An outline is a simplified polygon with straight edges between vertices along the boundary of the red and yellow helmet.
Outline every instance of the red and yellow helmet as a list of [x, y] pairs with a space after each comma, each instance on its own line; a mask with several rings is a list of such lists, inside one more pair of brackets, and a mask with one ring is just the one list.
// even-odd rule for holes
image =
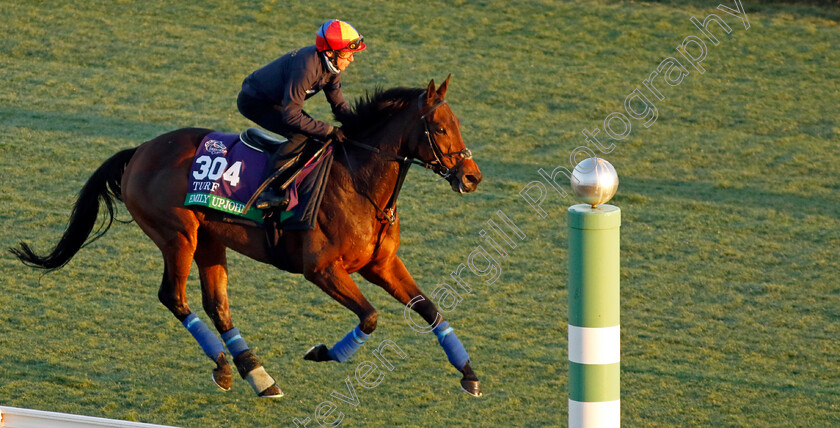
[[327, 51], [325, 50], [357, 52], [364, 50], [366, 46], [362, 39], [364, 39], [353, 26], [346, 22], [338, 20], [329, 20], [322, 25], [319, 29], [316, 36], [316, 47], [318, 51]]

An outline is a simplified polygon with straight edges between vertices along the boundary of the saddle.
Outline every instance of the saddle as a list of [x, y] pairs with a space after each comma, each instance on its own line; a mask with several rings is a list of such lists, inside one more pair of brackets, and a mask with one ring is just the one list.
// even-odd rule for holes
[[277, 138], [262, 130], [255, 128], [248, 128], [240, 134], [240, 140], [246, 145], [254, 149], [268, 154], [278, 158], [284, 158], [289, 156], [292, 152], [292, 147], [288, 144], [288, 140], [282, 140]]

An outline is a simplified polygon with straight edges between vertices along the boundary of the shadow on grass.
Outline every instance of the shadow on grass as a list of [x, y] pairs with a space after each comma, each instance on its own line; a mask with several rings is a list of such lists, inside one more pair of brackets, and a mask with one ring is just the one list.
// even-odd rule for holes
[[[775, 191], [771, 188], [763, 188], [746, 185], [740, 188], [724, 187], [710, 182], [644, 178], [620, 175], [620, 186], [614, 201], [628, 200], [642, 202], [646, 199], [677, 198], [694, 200], [700, 202], [717, 202], [729, 205], [738, 205], [754, 208], [766, 208], [785, 212], [793, 216], [805, 214], [809, 215], [826, 216], [840, 219], [840, 206], [832, 199], [814, 196]], [[556, 179], [568, 194], [564, 199], [554, 192], [538, 174], [538, 169], [542, 168], [548, 172], [552, 171], [551, 165], [502, 162], [488, 160], [481, 166], [487, 182], [503, 180], [511, 184], [510, 188], [503, 190], [516, 197], [519, 190], [532, 181], [542, 182], [549, 192], [546, 200], [571, 204], [577, 203], [566, 177], [561, 175]], [[632, 194], [644, 197], [640, 199]]]
[[831, 388], [823, 388], [816, 386], [804, 386], [799, 383], [792, 385], [781, 382], [760, 382], [744, 379], [739, 379], [733, 376], [724, 377], [722, 376], [704, 374], [700, 372], [690, 372], [681, 370], [676, 367], [669, 371], [663, 370], [658, 367], [652, 367], [643, 365], [635, 366], [628, 364], [622, 364], [621, 371], [629, 373], [634, 373], [654, 376], [658, 379], [665, 379], [670, 377], [682, 382], [691, 382], [698, 385], [703, 384], [709, 385], [716, 384], [728, 384], [738, 386], [747, 386], [755, 390], [774, 390], [780, 393], [788, 393], [795, 391], [813, 396], [820, 394], [831, 396], [837, 392]]
[[[840, 19], [840, 0], [755, 0], [741, 2], [749, 19], [750, 15], [763, 14], [766, 18], [781, 14], [788, 14], [798, 17], [814, 17], [835, 20]], [[720, 4], [734, 9], [735, 5], [734, 0], [719, 0], [715, 3], [704, 0], [653, 0], [649, 2], [677, 8], [693, 7], [701, 11], [707, 10], [711, 13], [723, 13], [715, 8]]]
[[825, 198], [804, 196], [799, 194], [776, 192], [767, 189], [747, 186], [740, 188], [723, 188], [711, 183], [699, 181], [664, 180], [630, 177], [621, 177], [620, 190], [641, 194], [650, 197], [671, 197], [692, 199], [701, 202], [718, 202], [727, 204], [748, 206], [754, 208], [767, 208], [786, 212], [794, 216], [802, 214], [825, 216], [840, 218], [840, 206], [836, 202]]
[[178, 126], [172, 126], [164, 124], [132, 121], [103, 115], [98, 115], [94, 112], [71, 113], [52, 111], [40, 111], [15, 108], [0, 107], [3, 128], [23, 128], [32, 130], [52, 132], [70, 132], [109, 138], [129, 138], [138, 139], [138, 144], [159, 135], [181, 127], [188, 127], [188, 125]]

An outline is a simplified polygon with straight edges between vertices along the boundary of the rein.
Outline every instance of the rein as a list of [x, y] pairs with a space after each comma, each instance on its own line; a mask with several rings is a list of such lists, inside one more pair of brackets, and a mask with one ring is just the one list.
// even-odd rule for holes
[[[399, 174], [392, 194], [384, 208], [380, 208], [376, 202], [368, 195], [364, 195], [378, 211], [377, 218], [381, 223], [393, 224], [396, 219], [396, 203], [400, 191], [412, 163], [434, 171], [444, 178], [449, 179], [464, 160], [471, 158], [471, 152], [466, 148], [460, 151], [439, 155], [440, 149], [436, 147], [433, 137], [429, 130], [427, 116], [447, 102], [442, 100], [419, 117], [424, 122], [425, 134], [435, 157], [434, 161], [428, 162], [412, 157], [401, 156], [394, 153], [383, 151], [379, 148], [347, 138], [348, 143], [381, 156], [389, 157], [396, 161], [400, 162], [399, 169]], [[441, 161], [441, 157], [460, 155], [464, 157], [452, 168], [447, 168]], [[342, 144], [342, 149], [348, 161], [348, 166], [353, 174], [355, 175], [346, 147]], [[418, 99], [420, 112], [423, 108], [423, 93]]]
[[[445, 179], [449, 179], [465, 160], [472, 158], [471, 151], [467, 148], [454, 152], [442, 153], [434, 138], [434, 134], [430, 131], [428, 121], [425, 119], [438, 108], [447, 103], [444, 99], [440, 101], [419, 117], [424, 123], [424, 132], [432, 152], [436, 159], [428, 162], [412, 157], [407, 157], [388, 152], [384, 152], [379, 148], [350, 139], [347, 140], [350, 144], [382, 156], [390, 157], [403, 163], [409, 163], [422, 166], [426, 169], [432, 170]], [[463, 157], [452, 167], [447, 167], [443, 164], [442, 159], [453, 156], [459, 156]], [[422, 93], [418, 99], [419, 109], [422, 113], [424, 95]]]
[[[384, 208], [380, 208], [376, 202], [366, 193], [362, 193], [371, 203], [377, 209], [377, 219], [382, 223], [393, 224], [396, 219], [396, 204], [397, 198], [408, 172], [408, 170], [412, 163], [419, 164], [426, 164], [416, 159], [400, 156], [387, 152], [383, 152], [378, 148], [352, 140], [348, 139], [347, 142], [354, 145], [371, 151], [377, 154], [391, 157], [400, 163], [399, 168], [399, 174], [392, 194]], [[341, 146], [348, 163], [348, 167], [354, 177], [355, 172], [345, 146], [342, 144]]]
[[[378, 148], [348, 139], [347, 141], [354, 145], [370, 150], [381, 155], [389, 155], [400, 162], [398, 177], [395, 184], [395, 187], [384, 209], [379, 207], [377, 203], [365, 192], [361, 192], [374, 207], [377, 211], [376, 217], [382, 225], [379, 231], [371, 258], [375, 258], [381, 246], [382, 238], [385, 233], [396, 220], [396, 204], [399, 193], [402, 187], [410, 167], [412, 163], [420, 162], [414, 159], [399, 156], [386, 152], [382, 152]], [[352, 176], [356, 176], [348, 153], [344, 144], [341, 146], [348, 163]]]

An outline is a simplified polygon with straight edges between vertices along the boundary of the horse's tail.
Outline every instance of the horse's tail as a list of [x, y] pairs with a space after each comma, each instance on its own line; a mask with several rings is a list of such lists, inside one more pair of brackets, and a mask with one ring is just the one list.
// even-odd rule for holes
[[[21, 242], [19, 248], [10, 248], [9, 251], [19, 258], [26, 265], [51, 271], [61, 268], [83, 247], [105, 234], [112, 224], [114, 219], [114, 200], [122, 200], [121, 189], [121, 179], [126, 166], [136, 151], [136, 147], [118, 152], [102, 164], [88, 180], [80, 192], [71, 214], [69, 224], [62, 237], [51, 253], [45, 256], [38, 256], [27, 243]], [[107, 209], [108, 217], [95, 233], [93, 238], [88, 240], [96, 223], [101, 201]]]

